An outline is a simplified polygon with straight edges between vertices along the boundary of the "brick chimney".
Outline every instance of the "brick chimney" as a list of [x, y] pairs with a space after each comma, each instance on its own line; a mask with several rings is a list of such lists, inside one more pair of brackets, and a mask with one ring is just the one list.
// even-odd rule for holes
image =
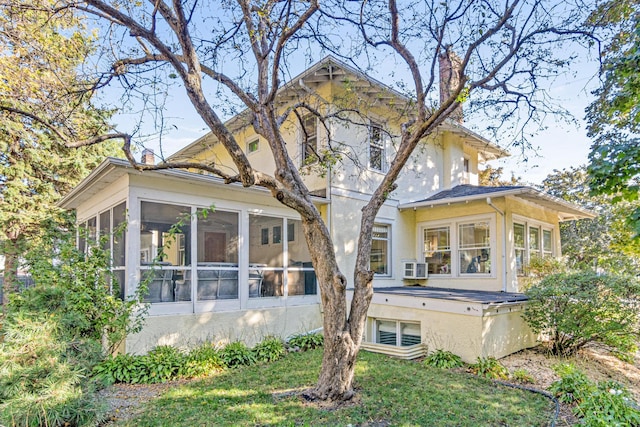
[[[461, 59], [452, 51], [451, 46], [447, 46], [444, 51], [438, 55], [440, 80], [439, 84], [440, 90], [440, 104], [444, 103], [451, 95], [453, 91], [459, 84], [462, 78], [461, 67]], [[454, 120], [460, 123], [463, 123], [463, 112], [462, 105], [458, 105], [450, 116]]]
[[154, 150], [145, 148], [142, 152], [141, 161], [142, 164], [150, 165], [154, 165], [155, 161]]

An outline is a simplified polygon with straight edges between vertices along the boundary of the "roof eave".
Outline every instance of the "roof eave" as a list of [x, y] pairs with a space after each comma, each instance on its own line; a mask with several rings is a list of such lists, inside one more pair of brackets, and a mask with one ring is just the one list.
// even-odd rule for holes
[[583, 219], [591, 219], [597, 216], [594, 212], [580, 207], [560, 199], [538, 191], [532, 188], [525, 187], [489, 193], [472, 195], [461, 197], [452, 197], [435, 200], [426, 200], [402, 204], [397, 207], [400, 209], [415, 209], [466, 203], [500, 197], [520, 197], [526, 199], [533, 199], [544, 200], [555, 206], [549, 209], [557, 210], [561, 222], [565, 221]]

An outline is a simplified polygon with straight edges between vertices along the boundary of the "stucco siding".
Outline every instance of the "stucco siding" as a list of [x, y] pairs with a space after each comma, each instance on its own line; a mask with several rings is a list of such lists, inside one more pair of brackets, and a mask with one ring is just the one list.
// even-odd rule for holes
[[322, 324], [320, 308], [317, 304], [312, 306], [282, 307], [254, 310], [203, 313], [183, 315], [150, 316], [146, 319], [144, 328], [141, 332], [127, 337], [124, 351], [128, 353], [143, 354], [159, 345], [171, 345], [179, 347], [190, 348], [206, 341], [225, 343], [240, 340], [251, 346], [259, 342], [267, 336], [273, 335], [285, 338], [291, 335], [305, 332], [319, 328]]

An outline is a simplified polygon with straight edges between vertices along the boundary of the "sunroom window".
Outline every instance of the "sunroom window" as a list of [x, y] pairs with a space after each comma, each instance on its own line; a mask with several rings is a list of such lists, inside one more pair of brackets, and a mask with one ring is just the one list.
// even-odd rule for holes
[[140, 265], [143, 283], [147, 285], [148, 291], [145, 297], [145, 301], [153, 303], [183, 301], [191, 301], [191, 289], [188, 279], [188, 268], [191, 264], [191, 234], [190, 207], [160, 203], [142, 201], [141, 206], [140, 239]]
[[[313, 295], [317, 294], [316, 285], [316, 278], [306, 241], [295, 236], [301, 231], [301, 221], [254, 214], [249, 214], [249, 298], [256, 298]], [[271, 234], [271, 240], [264, 238]]]
[[[238, 213], [219, 210], [210, 212], [199, 208], [197, 215], [197, 274], [198, 280], [196, 295], [198, 301], [222, 299], [238, 299], [238, 284], [239, 270], [238, 265], [239, 235], [238, 230], [239, 224]], [[190, 276], [188, 273], [183, 283], [176, 282], [176, 290], [178, 284], [181, 284], [184, 292], [190, 289]]]

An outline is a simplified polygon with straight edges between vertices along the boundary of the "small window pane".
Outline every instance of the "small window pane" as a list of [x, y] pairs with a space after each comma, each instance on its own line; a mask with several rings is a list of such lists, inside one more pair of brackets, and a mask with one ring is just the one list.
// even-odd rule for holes
[[[152, 262], [158, 256], [162, 256], [160, 261], [168, 265], [176, 265], [185, 266], [191, 264], [190, 255], [191, 227], [189, 218], [191, 211], [189, 207], [176, 205], [148, 202], [141, 202], [140, 260], [143, 264]], [[181, 222], [178, 231], [171, 229]]]
[[384, 275], [389, 275], [388, 261], [389, 241], [389, 226], [385, 225], [374, 225], [372, 235], [372, 244], [370, 256], [370, 268], [375, 274]]
[[409, 346], [419, 344], [421, 343], [420, 325], [411, 323], [400, 323], [401, 335], [401, 346]]
[[450, 274], [451, 258], [450, 235], [450, 230], [448, 226], [443, 227], [431, 228], [424, 230], [424, 259], [428, 266], [428, 270], [429, 274]]
[[550, 230], [543, 230], [543, 251], [546, 252], [552, 252], [552, 234]]
[[126, 254], [126, 204], [123, 202], [113, 208], [113, 265], [123, 267], [125, 266]]
[[382, 171], [384, 166], [384, 144], [382, 127], [379, 124], [372, 122], [369, 128], [369, 164], [370, 168], [380, 171]]
[[529, 246], [530, 250], [535, 251], [539, 251], [540, 247], [540, 232], [538, 228], [534, 228], [533, 227], [529, 228]]
[[282, 226], [278, 225], [273, 227], [273, 234], [272, 243], [276, 244], [280, 244], [282, 241]]
[[248, 152], [251, 153], [258, 151], [259, 147], [259, 140], [257, 139], [248, 143]]
[[390, 345], [397, 345], [397, 325], [395, 321], [388, 321], [376, 320], [376, 343]]

